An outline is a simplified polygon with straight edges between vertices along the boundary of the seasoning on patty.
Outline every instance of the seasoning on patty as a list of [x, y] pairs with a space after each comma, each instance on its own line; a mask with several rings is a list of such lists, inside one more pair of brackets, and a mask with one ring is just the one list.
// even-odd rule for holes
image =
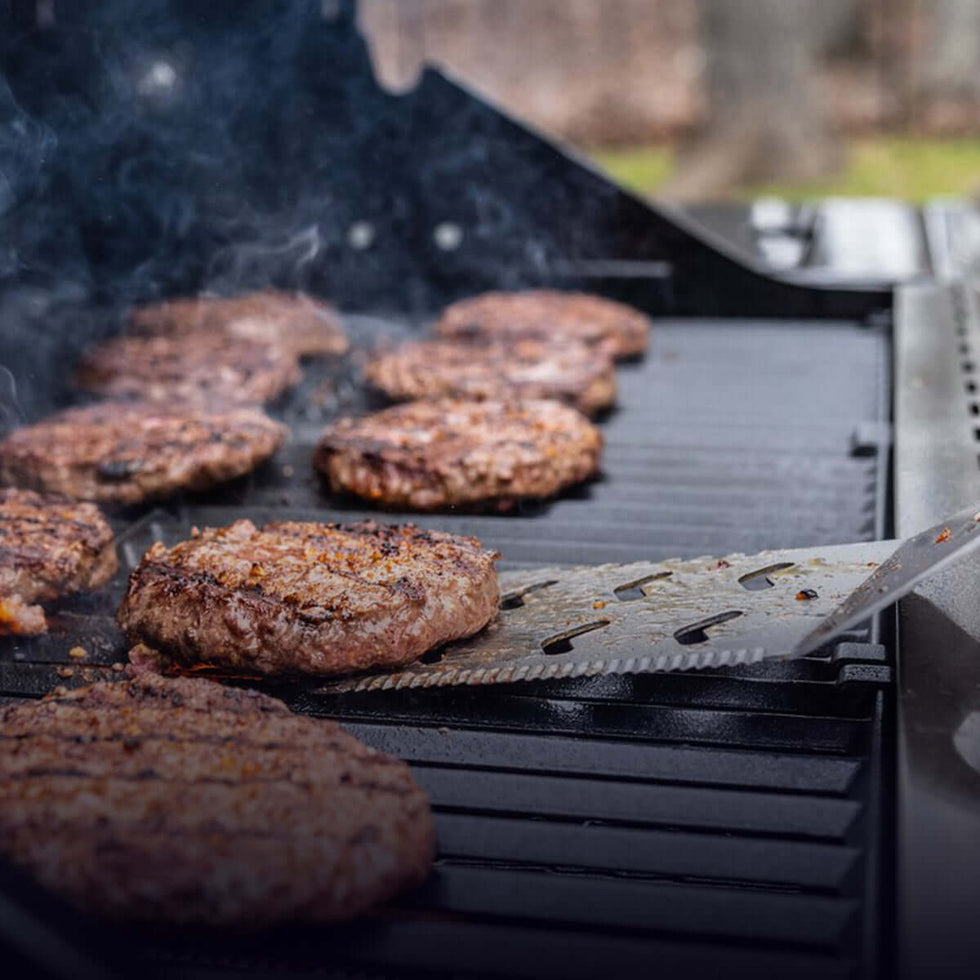
[[395, 401], [448, 397], [467, 399], [522, 398], [526, 399], [551, 398], [567, 403], [590, 415], [612, 407], [616, 397], [615, 369], [612, 360], [604, 354], [577, 342], [556, 343], [532, 338], [517, 338], [504, 342], [438, 340], [407, 343], [391, 351], [376, 353], [366, 366], [365, 373], [370, 383]]
[[64, 411], [34, 425], [14, 431], [0, 445], [0, 482], [34, 489], [62, 493], [75, 498], [129, 504], [162, 497], [184, 490], [201, 490], [245, 474], [274, 453], [285, 439], [286, 429], [255, 408], [237, 407], [210, 410], [192, 407], [169, 407], [140, 403], [104, 403]]
[[300, 381], [301, 374], [296, 356], [280, 344], [267, 340], [200, 331], [181, 336], [121, 337], [103, 343], [83, 356], [76, 375], [79, 387], [108, 398], [133, 399], [168, 404], [263, 403], [273, 399]]
[[151, 547], [133, 573], [116, 620], [131, 642], [144, 644], [158, 653], [155, 665], [193, 668], [204, 664], [252, 674], [298, 673], [332, 675], [375, 667], [393, 667], [411, 662], [433, 648], [480, 631], [496, 615], [499, 593], [493, 553], [483, 549], [477, 539], [367, 521], [346, 525], [305, 522], [272, 523], [260, 528], [244, 518], [225, 528], [206, 529], [169, 549], [159, 542]]
[[131, 312], [128, 323], [129, 332], [134, 335], [177, 338], [203, 331], [227, 336], [275, 343], [299, 357], [344, 354], [349, 346], [336, 311], [329, 305], [304, 294], [265, 290], [230, 297], [205, 296], [176, 298], [138, 307]]
[[599, 471], [602, 440], [599, 430], [576, 410], [552, 401], [495, 401], [472, 402], [446, 399], [400, 405], [363, 418], [342, 420], [323, 432], [313, 463], [329, 480], [333, 489], [349, 492], [386, 507], [425, 510], [458, 506], [507, 510], [519, 499], [551, 497], [566, 487], [594, 476]]
[[451, 304], [443, 312], [436, 326], [436, 332], [445, 337], [509, 340], [519, 337], [533, 336], [559, 341], [576, 340], [604, 350], [617, 359], [641, 355], [647, 349], [650, 321], [646, 315], [628, 305], [586, 293], [549, 290], [527, 290], [516, 292], [489, 292]]
[[331, 721], [293, 715], [281, 701], [251, 691], [228, 688], [200, 678], [170, 679], [144, 673], [124, 682], [104, 683], [0, 709], [0, 854], [57, 893], [92, 912], [114, 919], [244, 927], [293, 922], [333, 922], [352, 919], [425, 878], [435, 850], [432, 818], [427, 801], [404, 763], [367, 747]]
[[118, 567], [111, 528], [93, 504], [80, 503], [58, 496], [8, 488], [0, 490], [0, 634], [28, 635], [46, 632], [46, 625], [43, 610], [32, 603], [54, 599], [67, 594], [99, 588], [112, 577]]

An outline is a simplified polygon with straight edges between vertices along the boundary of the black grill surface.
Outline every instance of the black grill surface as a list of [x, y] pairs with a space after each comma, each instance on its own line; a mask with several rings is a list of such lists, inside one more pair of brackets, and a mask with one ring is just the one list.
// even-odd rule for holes
[[[138, 941], [152, 965], [175, 977], [268, 976], [505, 976], [688, 975], [835, 977], [876, 975], [876, 943], [887, 918], [878, 866], [885, 830], [882, 737], [891, 699], [878, 646], [850, 642], [830, 656], [730, 670], [472, 688], [325, 696], [302, 684], [275, 689], [297, 710], [342, 719], [362, 740], [408, 760], [436, 810], [440, 855], [429, 883], [373, 919], [351, 927], [230, 936], [151, 932]], [[506, 516], [443, 515], [413, 519], [425, 525], [476, 534], [504, 553], [503, 567], [638, 560], [872, 539], [885, 533], [888, 337], [851, 323], [658, 321], [649, 357], [622, 368], [620, 407], [604, 424], [607, 446], [604, 479], [553, 503]], [[238, 517], [348, 519], [365, 512], [357, 503], [330, 498], [310, 471], [309, 454], [320, 425], [341, 410], [364, 410], [354, 357], [349, 365], [311, 365], [301, 390], [278, 408], [293, 430], [292, 441], [273, 463], [224, 491], [139, 513], [116, 514], [124, 570], [106, 595], [65, 602], [49, 637], [0, 648], [0, 693], [7, 698], [39, 695], [58, 683], [75, 683], [124, 656], [110, 619], [127, 571], [151, 540], [185, 537], [192, 525], [222, 524]], [[385, 321], [356, 317], [350, 327], [360, 337], [403, 330]], [[91, 653], [85, 667], [69, 659], [67, 650], [80, 641]]]

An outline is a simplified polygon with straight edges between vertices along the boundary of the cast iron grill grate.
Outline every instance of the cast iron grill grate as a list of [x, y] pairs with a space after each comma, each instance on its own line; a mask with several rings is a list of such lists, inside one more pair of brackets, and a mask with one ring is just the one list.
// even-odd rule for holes
[[[275, 691], [299, 711], [339, 718], [364, 741], [408, 759], [436, 810], [440, 855], [430, 882], [373, 920], [347, 928], [227, 937], [150, 932], [139, 940], [146, 957], [166, 974], [182, 977], [296, 975], [592, 977], [600, 972], [770, 975], [787, 970], [800, 977], [873, 976], [875, 942], [885, 914], [877, 872], [884, 825], [883, 729], [891, 706], [889, 689], [853, 680], [848, 666], [883, 656], [874, 644], [845, 644], [834, 657], [676, 675], [598, 678], [510, 686], [325, 696], [309, 685], [284, 685]], [[608, 446], [604, 480], [553, 503], [510, 516], [436, 515], [414, 521], [479, 536], [505, 553], [502, 567], [637, 560], [871, 539], [884, 533], [887, 452], [863, 445], [860, 433], [888, 419], [887, 337], [852, 323], [657, 322], [651, 355], [621, 371], [621, 409], [605, 423]], [[302, 393], [280, 406], [294, 440], [274, 462], [224, 492], [118, 517], [124, 570], [106, 596], [63, 603], [58, 621], [70, 631], [0, 649], [0, 694], [7, 698], [40, 695], [56, 684], [81, 682], [124, 654], [110, 618], [126, 572], [151, 540], [182, 538], [192, 525], [220, 524], [238, 517], [348, 519], [367, 512], [354, 502], [330, 500], [309, 470], [309, 453], [319, 425], [341, 408], [361, 405], [353, 367], [310, 369]], [[316, 386], [328, 394], [312, 412], [307, 394]], [[90, 653], [82, 663], [67, 654], [77, 641]]]

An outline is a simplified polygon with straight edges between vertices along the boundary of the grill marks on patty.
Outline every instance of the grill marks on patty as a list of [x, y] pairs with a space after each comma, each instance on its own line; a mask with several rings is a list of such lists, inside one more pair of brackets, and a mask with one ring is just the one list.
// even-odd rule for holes
[[392, 351], [375, 354], [365, 367], [365, 376], [370, 383], [395, 401], [445, 397], [477, 399], [498, 398], [552, 398], [569, 404], [590, 415], [612, 407], [616, 396], [616, 382], [613, 362], [605, 353], [574, 341], [557, 342], [524, 337], [502, 342], [497, 340], [465, 342], [450, 340], [425, 341], [406, 344]]
[[547, 338], [558, 342], [579, 341], [619, 359], [641, 355], [647, 349], [650, 321], [646, 315], [627, 305], [601, 297], [583, 293], [548, 290], [528, 290], [517, 292], [489, 292], [451, 304], [443, 312], [436, 326], [436, 332], [444, 337], [507, 340], [523, 337]]
[[0, 490], [0, 633], [31, 634], [45, 632], [46, 626], [43, 611], [30, 603], [49, 600], [75, 592], [99, 588], [110, 579], [118, 567], [111, 529], [95, 505], [77, 503], [63, 497], [9, 488]]
[[0, 852], [57, 892], [87, 908], [113, 918], [243, 926], [300, 920], [326, 922], [350, 919], [425, 878], [434, 852], [433, 824], [427, 801], [404, 764], [364, 746], [333, 722], [295, 716], [279, 701], [256, 693], [229, 689], [202, 679], [166, 678], [145, 674], [123, 683], [102, 683], [0, 712]]
[[153, 545], [134, 572], [116, 619], [129, 638], [158, 652], [139, 654], [141, 662], [190, 668], [204, 664], [255, 674], [300, 673], [331, 675], [377, 666], [394, 667], [414, 660], [429, 650], [479, 631], [496, 615], [499, 596], [493, 553], [483, 550], [476, 539], [370, 522], [342, 525], [301, 522], [277, 522], [260, 529], [246, 519], [224, 528], [208, 529], [168, 550], [161, 544]]
[[272, 455], [285, 440], [286, 429], [255, 408], [206, 409], [189, 407], [168, 407], [137, 403], [106, 403], [65, 411], [32, 426], [15, 431], [0, 444], [0, 482], [57, 492], [81, 499], [132, 504], [186, 490], [201, 490], [247, 473]]
[[297, 357], [345, 354], [349, 345], [336, 311], [328, 304], [303, 294], [266, 290], [228, 298], [204, 296], [172, 299], [136, 308], [130, 315], [128, 327], [130, 333], [138, 336], [179, 338], [203, 331], [231, 337], [277, 344]]
[[234, 336], [222, 331], [210, 332], [200, 331], [177, 336], [127, 336], [108, 341], [83, 356], [76, 375], [79, 387], [109, 398], [130, 399], [169, 404], [183, 403], [192, 405], [265, 403], [299, 382], [301, 375], [296, 355], [278, 343], [252, 337]]
[[552, 401], [498, 401], [470, 402], [446, 399], [397, 406], [363, 418], [342, 420], [324, 431], [314, 455], [314, 466], [327, 477], [333, 490], [349, 492], [386, 507], [429, 510], [455, 506], [507, 510], [521, 499], [550, 497], [567, 487], [598, 474], [603, 439], [599, 430], [575, 410]]

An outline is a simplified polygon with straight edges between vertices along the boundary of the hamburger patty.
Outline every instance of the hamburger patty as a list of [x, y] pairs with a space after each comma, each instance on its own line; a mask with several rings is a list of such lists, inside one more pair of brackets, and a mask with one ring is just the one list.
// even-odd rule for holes
[[255, 692], [227, 688], [206, 680], [138, 675], [127, 681], [99, 684], [0, 710], [0, 853], [54, 891], [86, 909], [116, 919], [249, 927], [290, 921], [329, 922], [351, 919], [425, 878], [434, 854], [434, 830], [428, 803], [405, 764], [365, 746], [333, 722], [293, 715], [282, 702]]
[[528, 290], [520, 292], [488, 292], [450, 305], [443, 312], [436, 326], [437, 333], [446, 337], [478, 337], [504, 339], [527, 336], [543, 337], [558, 341], [578, 340], [594, 347], [601, 347], [616, 359], [640, 355], [647, 349], [650, 320], [646, 315], [624, 304], [590, 294], [547, 290]]
[[370, 522], [343, 525], [296, 522], [273, 523], [259, 529], [250, 520], [240, 520], [227, 527], [202, 531], [169, 550], [160, 542], [151, 547], [133, 573], [116, 621], [129, 638], [160, 652], [160, 661], [190, 667], [206, 664], [262, 675], [295, 672], [320, 675], [402, 665], [447, 642], [479, 632], [496, 614], [499, 596], [493, 553], [483, 550], [476, 539]]
[[395, 401], [445, 397], [469, 399], [496, 398], [554, 398], [572, 405], [589, 415], [608, 408], [615, 402], [616, 392], [615, 370], [611, 358], [580, 343], [557, 344], [532, 338], [520, 338], [506, 342], [474, 342], [439, 340], [407, 343], [389, 352], [376, 353], [365, 367], [365, 374], [371, 384]]
[[323, 433], [314, 457], [314, 466], [327, 476], [333, 489], [350, 492], [384, 506], [424, 510], [463, 505], [505, 510], [522, 498], [546, 498], [570, 485], [594, 476], [599, 470], [602, 441], [600, 431], [577, 411], [553, 401], [506, 402], [496, 401], [471, 402], [446, 399], [397, 406], [357, 420], [345, 419], [331, 426]]
[[177, 337], [201, 331], [219, 333], [228, 336], [275, 343], [297, 356], [340, 355], [346, 352], [349, 346], [336, 311], [327, 304], [303, 294], [265, 290], [228, 298], [208, 297], [172, 299], [137, 308], [129, 315], [129, 332], [135, 335]]
[[78, 503], [59, 496], [43, 495], [28, 490], [2, 489], [0, 493], [0, 633], [31, 634], [44, 632], [46, 628], [43, 611], [32, 603], [56, 598], [66, 594], [99, 588], [112, 577], [118, 566], [111, 529], [97, 508], [92, 504]]
[[200, 490], [244, 474], [272, 455], [285, 439], [286, 429], [255, 408], [228, 408], [210, 411], [191, 407], [170, 408], [140, 403], [106, 403], [63, 411], [32, 426], [15, 431], [0, 444], [0, 482], [62, 493], [76, 498], [132, 504], [186, 490]]
[[137, 399], [170, 404], [261, 403], [272, 400], [300, 380], [301, 375], [296, 356], [278, 344], [265, 340], [235, 336], [222, 332], [196, 332], [180, 336], [122, 337], [107, 341], [82, 357], [76, 376], [80, 387], [106, 397]]

